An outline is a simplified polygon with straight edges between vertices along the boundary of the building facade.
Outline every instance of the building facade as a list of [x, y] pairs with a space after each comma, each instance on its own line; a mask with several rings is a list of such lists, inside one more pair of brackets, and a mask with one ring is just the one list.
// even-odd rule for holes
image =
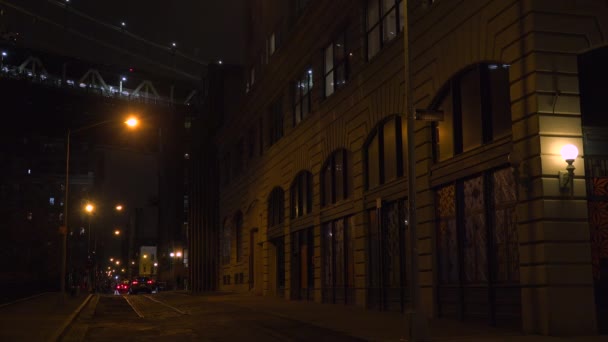
[[[220, 246], [214, 254], [218, 289], [402, 312], [409, 306], [409, 230], [407, 170], [409, 160], [416, 162], [417, 261], [422, 305], [427, 316], [486, 321], [490, 324], [515, 326], [527, 332], [558, 335], [587, 334], [606, 329], [605, 268], [606, 187], [606, 118], [601, 113], [602, 76], [608, 74], [601, 60], [607, 55], [608, 7], [605, 1], [522, 1], [476, 0], [465, 3], [446, 0], [409, 1], [410, 74], [406, 76], [403, 29], [406, 17], [402, 0], [274, 1], [250, 1], [248, 60], [242, 90], [246, 94], [238, 109], [228, 114], [216, 139], [219, 170], [219, 218], [212, 234]], [[414, 156], [407, 153], [405, 81], [411, 79], [411, 107], [442, 114], [416, 123]], [[578, 147], [579, 157], [562, 157], [559, 152], [567, 143]], [[567, 160], [573, 158], [574, 174], [566, 174]]]

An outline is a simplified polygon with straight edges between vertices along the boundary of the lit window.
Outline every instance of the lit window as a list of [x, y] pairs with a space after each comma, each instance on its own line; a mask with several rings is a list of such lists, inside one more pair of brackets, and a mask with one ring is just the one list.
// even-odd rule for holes
[[54, 197], [50, 197], [49, 199], [49, 203], [50, 205], [54, 205], [55, 203], [55, 199]]
[[337, 39], [326, 47], [325, 52], [325, 96], [327, 97], [334, 93], [335, 90], [345, 85], [347, 78], [347, 64], [345, 44], [345, 35], [343, 32]]
[[307, 117], [311, 110], [311, 98], [313, 83], [313, 73], [312, 69], [307, 69], [301, 76], [299, 80], [295, 82], [294, 101], [294, 126], [298, 124]]
[[31, 173], [31, 169], [27, 169], [27, 174], [30, 175]]

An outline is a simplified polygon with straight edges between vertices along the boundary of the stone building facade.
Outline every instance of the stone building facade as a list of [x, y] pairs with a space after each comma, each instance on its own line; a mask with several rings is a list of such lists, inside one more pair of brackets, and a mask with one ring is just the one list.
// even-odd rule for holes
[[[606, 307], [602, 292], [608, 251], [604, 250], [606, 218], [606, 120], [601, 113], [601, 75], [608, 75], [601, 57], [607, 55], [608, 5], [605, 1], [479, 0], [415, 0], [409, 1], [412, 107], [442, 112], [441, 121], [416, 121], [414, 156], [407, 156], [405, 102], [404, 8], [402, 0], [337, 1], [255, 1], [250, 1], [248, 62], [242, 91], [246, 94], [238, 109], [228, 115], [217, 138], [219, 170], [218, 287], [223, 290], [404, 312], [409, 304], [407, 181], [407, 160], [416, 161], [418, 266], [423, 309], [428, 316], [484, 321], [494, 325], [512, 325], [531, 333], [566, 335], [587, 334], [606, 329]], [[568, 143], [579, 148], [572, 185], [557, 175], [568, 166], [559, 150]]]

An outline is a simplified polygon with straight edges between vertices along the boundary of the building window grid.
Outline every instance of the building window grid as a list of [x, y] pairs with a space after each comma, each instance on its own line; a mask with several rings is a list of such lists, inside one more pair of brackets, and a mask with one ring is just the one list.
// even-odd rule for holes
[[284, 191], [280, 188], [275, 188], [271, 193], [268, 203], [268, 227], [273, 227], [283, 223], [284, 221]]
[[313, 85], [313, 72], [312, 68], [307, 68], [306, 70], [300, 78], [295, 84], [294, 95], [294, 126], [298, 125], [301, 121], [305, 119], [311, 111], [312, 104], [311, 101], [311, 97]]
[[346, 46], [346, 35], [343, 31], [325, 50], [325, 73], [324, 77], [325, 97], [328, 97], [345, 85], [348, 78], [348, 68]]
[[291, 187], [290, 192], [291, 204], [290, 202], [291, 212], [291, 218], [301, 217], [312, 212], [312, 173], [304, 171], [299, 173]]
[[385, 43], [392, 40], [403, 30], [404, 20], [404, 16], [403, 9], [401, 5], [402, 0], [369, 0], [367, 4], [366, 20], [367, 56], [368, 60], [374, 57], [383, 47]]
[[349, 178], [350, 176], [350, 164], [349, 155], [346, 150], [340, 150], [333, 153], [327, 161], [323, 170], [321, 182], [322, 205], [327, 206], [333, 204], [350, 196], [351, 186]]
[[[385, 137], [384, 128], [387, 122], [391, 120], [395, 120], [395, 155], [396, 178], [404, 176], [404, 153], [403, 134], [404, 126], [401, 121], [401, 117], [395, 117], [386, 121], [379, 125], [372, 134], [372, 138], [368, 143], [365, 152], [365, 158], [366, 188], [370, 189], [376, 186], [382, 185], [391, 180], [386, 178], [386, 170], [387, 166], [385, 162]], [[376, 151], [378, 159], [378, 165], [370, 165], [369, 150], [371, 143], [376, 138], [378, 142]], [[378, 177], [377, 184], [373, 184], [370, 179], [371, 169], [374, 166], [378, 172]]]
[[[480, 64], [449, 81], [447, 88], [437, 106], [448, 115], [443, 122], [437, 122], [433, 124], [434, 158], [436, 162], [447, 160], [474, 148], [491, 142], [496, 139], [506, 135], [510, 132], [510, 100], [508, 78], [509, 64]], [[462, 108], [466, 105], [463, 99], [463, 85], [462, 80], [471, 75], [471, 73], [477, 73], [478, 81], [476, 85], [479, 93], [478, 114], [479, 119], [471, 123], [479, 125], [473, 129], [475, 134], [465, 133], [464, 118], [472, 111]], [[506, 81], [499, 84], [493, 81], [499, 72], [507, 72]], [[478, 140], [477, 145], [467, 146], [466, 138], [476, 134]], [[495, 97], [500, 97], [503, 103], [497, 106], [494, 102]], [[509, 110], [500, 112], [505, 105]], [[472, 126], [466, 126], [470, 133]], [[439, 139], [443, 132], [444, 139]]]

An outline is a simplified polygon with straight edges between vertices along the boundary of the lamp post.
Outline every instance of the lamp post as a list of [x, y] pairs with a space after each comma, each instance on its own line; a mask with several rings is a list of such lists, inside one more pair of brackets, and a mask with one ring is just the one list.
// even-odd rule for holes
[[411, 68], [411, 58], [409, 30], [409, 13], [408, 0], [402, 1], [405, 24], [404, 22], [404, 51], [405, 63], [404, 67], [405, 79], [405, 95], [407, 123], [408, 167], [408, 204], [410, 239], [410, 271], [411, 273], [409, 286], [410, 290], [411, 304], [409, 326], [409, 341], [416, 341], [426, 340], [428, 337], [428, 324], [427, 319], [421, 309], [419, 276], [418, 272], [418, 242], [416, 208], [416, 181], [415, 134], [415, 122], [416, 118], [413, 104], [413, 100], [411, 84], [412, 77]]
[[[67, 253], [68, 216], [69, 196], [69, 173], [70, 151], [71, 137], [72, 133], [76, 133], [106, 124], [117, 121], [113, 119], [103, 121], [90, 125], [78, 128], [73, 130], [68, 127], [66, 134], [66, 162], [64, 194], [64, 202], [63, 225], [60, 229], [60, 233], [62, 237], [61, 272], [60, 273], [60, 290], [63, 298], [65, 294], [66, 286]], [[138, 119], [134, 117], [130, 117], [124, 122], [128, 127], [133, 128], [137, 127], [139, 123]]]
[[123, 76], [121, 76], [119, 80], [119, 96], [122, 96], [123, 90], [123, 82], [126, 82], [127, 78]]
[[7, 55], [7, 52], [3, 51], [2, 50], [0, 57], [0, 72], [2, 68], [3, 70], [3, 63], [4, 59]]

